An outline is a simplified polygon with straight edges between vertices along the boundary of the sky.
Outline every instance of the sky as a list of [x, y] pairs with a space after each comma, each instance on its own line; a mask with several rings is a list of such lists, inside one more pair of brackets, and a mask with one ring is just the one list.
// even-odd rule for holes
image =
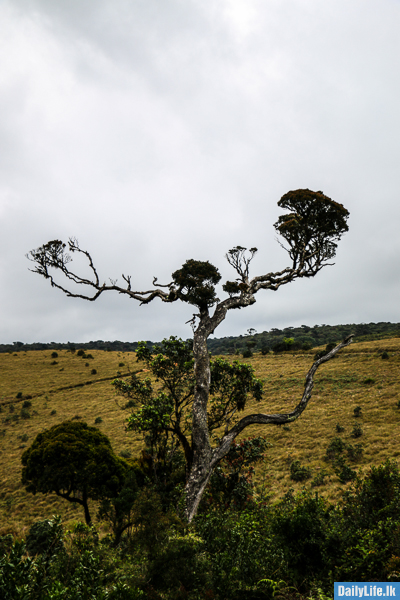
[[273, 225], [282, 211], [276, 204], [287, 191], [302, 188], [321, 191], [350, 210], [349, 231], [340, 241], [334, 266], [325, 267], [315, 278], [296, 281], [273, 292], [260, 290], [252, 307], [230, 312], [215, 333], [216, 337], [245, 334], [250, 327], [260, 332], [288, 326], [388, 321], [399, 322], [400, 270], [400, 168], [400, 0], [385, 0], [141, 0], [0, 0], [0, 343], [160, 340], [171, 335], [190, 338], [192, 308], [184, 303], [164, 304], [157, 299], [145, 307], [124, 295], [109, 293], [92, 302], [67, 297], [34, 272], [25, 254], [50, 240], [77, 237], [81, 248], [89, 251], [103, 281], [131, 274], [133, 290], [150, 290], [155, 275], [164, 284], [187, 259], [208, 260], [219, 268], [224, 281], [235, 277], [224, 256], [235, 245], [260, 249], [250, 266], [253, 277], [289, 266], [289, 258], [278, 242]]

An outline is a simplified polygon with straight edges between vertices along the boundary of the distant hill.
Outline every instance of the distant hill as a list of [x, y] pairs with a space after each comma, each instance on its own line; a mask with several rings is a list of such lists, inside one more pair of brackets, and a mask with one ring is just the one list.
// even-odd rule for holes
[[[272, 350], [276, 352], [301, 349], [308, 350], [312, 348], [341, 340], [351, 333], [355, 334], [357, 342], [374, 340], [396, 336], [400, 336], [400, 323], [380, 322], [329, 326], [325, 324], [312, 326], [289, 327], [282, 329], [273, 328], [269, 331], [258, 333], [250, 328], [245, 335], [208, 339], [208, 346], [211, 354], [239, 354], [249, 348], [254, 352], [261, 351], [265, 352]], [[13, 352], [32, 350], [85, 349], [127, 352], [136, 350], [138, 342], [106, 341], [98, 340], [84, 343], [77, 343], [73, 342], [61, 343], [54, 342], [25, 344], [19, 341], [9, 344], [0, 344], [0, 352]], [[151, 347], [156, 346], [158, 342], [154, 342], [147, 340], [147, 345]]]

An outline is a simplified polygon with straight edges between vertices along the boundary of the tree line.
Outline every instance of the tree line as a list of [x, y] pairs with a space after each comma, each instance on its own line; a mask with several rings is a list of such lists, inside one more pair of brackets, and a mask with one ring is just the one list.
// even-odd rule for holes
[[[292, 344], [285, 350], [302, 349], [309, 349], [343, 339], [354, 332], [358, 342], [387, 338], [400, 335], [400, 323], [382, 322], [372, 323], [329, 325], [324, 324], [311, 326], [303, 325], [299, 327], [272, 328], [271, 330], [258, 333], [251, 329], [243, 335], [218, 338], [209, 338], [206, 342], [211, 355], [220, 355], [241, 354], [250, 346], [254, 352], [259, 352], [265, 349], [269, 351], [278, 351], [285, 339], [293, 339]], [[10, 344], [0, 344], [0, 353], [36, 350], [66, 350], [73, 351], [77, 349], [128, 352], [137, 351], [140, 341], [129, 342], [96, 340], [87, 342], [68, 342], [64, 343], [56, 342], [45, 343], [39, 342], [28, 344], [21, 342], [14, 342]], [[146, 344], [149, 349], [160, 347], [162, 342], [146, 340]]]

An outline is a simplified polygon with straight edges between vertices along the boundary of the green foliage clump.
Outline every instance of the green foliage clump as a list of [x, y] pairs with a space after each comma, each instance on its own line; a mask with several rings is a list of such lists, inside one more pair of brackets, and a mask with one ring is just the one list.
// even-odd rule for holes
[[326, 478], [328, 474], [325, 470], [321, 470], [316, 474], [311, 482], [311, 486], [314, 487], [319, 487], [317, 486], [325, 485], [325, 478]]
[[363, 432], [361, 425], [358, 423], [356, 423], [353, 428], [351, 435], [352, 437], [357, 438], [362, 436]]
[[57, 553], [63, 546], [63, 529], [60, 516], [56, 516], [51, 519], [42, 520], [35, 522], [30, 528], [26, 540], [26, 550], [31, 555], [44, 554], [48, 556]]
[[302, 466], [299, 460], [298, 460], [291, 463], [290, 468], [290, 478], [294, 481], [304, 481], [311, 478], [311, 469], [308, 467]]
[[177, 297], [185, 302], [196, 306], [201, 310], [207, 309], [216, 303], [218, 299], [216, 298], [215, 285], [220, 281], [221, 276], [217, 268], [208, 261], [199, 261], [192, 259], [185, 261], [183, 266], [172, 274], [172, 278], [177, 287], [170, 293], [172, 301]]
[[336, 437], [331, 440], [326, 450], [326, 454], [325, 456], [326, 460], [333, 460], [337, 458], [337, 456], [341, 454], [344, 450], [346, 446], [345, 442], [340, 438]]
[[239, 510], [243, 509], [254, 501], [253, 494], [253, 478], [255, 470], [254, 465], [262, 460], [265, 452], [270, 445], [264, 437], [250, 437], [237, 442], [233, 442], [227, 454], [217, 467], [211, 477], [209, 488], [203, 501], [203, 507], [215, 506], [228, 508], [229, 507], [234, 507]]
[[360, 406], [356, 406], [358, 407], [355, 407], [353, 413], [354, 413], [354, 417], [359, 417], [361, 416], [362, 408]]
[[295, 266], [308, 259], [312, 262], [312, 257], [318, 254], [325, 260], [333, 258], [336, 252], [337, 244], [343, 234], [348, 231], [347, 220], [350, 214], [342, 205], [332, 200], [320, 191], [316, 192], [306, 189], [300, 189], [286, 193], [277, 204], [281, 207], [287, 209], [291, 213], [280, 216], [274, 226], [276, 230], [285, 240], [289, 247], [289, 254]]

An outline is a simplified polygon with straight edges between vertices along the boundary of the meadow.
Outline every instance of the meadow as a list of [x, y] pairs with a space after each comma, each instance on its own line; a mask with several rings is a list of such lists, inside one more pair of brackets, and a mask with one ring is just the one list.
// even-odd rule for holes
[[[0, 353], [0, 535], [10, 533], [23, 538], [34, 521], [59, 513], [65, 523], [84, 519], [81, 509], [53, 495], [27, 494], [21, 483], [21, 455], [40, 432], [65, 420], [76, 419], [97, 427], [108, 436], [116, 453], [132, 458], [138, 455], [143, 446], [142, 437], [125, 431], [125, 423], [129, 413], [122, 410], [124, 400], [117, 396], [111, 384], [113, 378], [138, 371], [141, 378], [149, 375], [136, 360], [135, 352], [112, 352], [93, 350], [83, 353], [58, 350], [56, 355], [50, 350], [7, 353]], [[334, 438], [340, 437], [348, 447], [362, 444], [362, 453], [349, 463], [352, 469], [366, 473], [369, 467], [400, 456], [398, 432], [400, 421], [400, 381], [399, 377], [400, 337], [395, 337], [382, 340], [354, 343], [317, 371], [312, 399], [303, 415], [289, 426], [252, 426], [245, 431], [243, 437], [263, 435], [271, 444], [256, 472], [256, 488], [259, 496], [268, 497], [271, 502], [279, 499], [291, 488], [298, 490], [311, 487], [331, 501], [337, 501], [351, 483], [341, 483], [332, 462], [326, 460], [326, 449]], [[258, 353], [251, 358], [231, 357], [252, 365], [257, 376], [264, 380], [264, 394], [261, 403], [250, 402], [244, 413], [262, 412], [266, 413], [289, 412], [298, 402], [302, 394], [305, 376], [313, 361], [314, 350], [262, 355]], [[304, 481], [292, 481], [290, 467], [295, 460], [310, 471], [310, 478]], [[386, 351], [390, 357], [384, 361], [381, 354]], [[98, 524], [105, 531], [107, 526]]]

